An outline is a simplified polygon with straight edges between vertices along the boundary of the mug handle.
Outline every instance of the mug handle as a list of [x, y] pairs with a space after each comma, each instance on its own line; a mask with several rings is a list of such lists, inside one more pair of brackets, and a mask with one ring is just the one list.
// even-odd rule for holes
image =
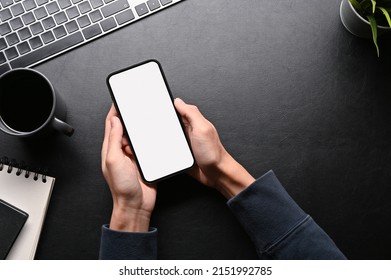
[[72, 136], [74, 132], [74, 128], [69, 125], [66, 123], [56, 118], [54, 118], [53, 121], [53, 125], [55, 129], [63, 133], [67, 136]]

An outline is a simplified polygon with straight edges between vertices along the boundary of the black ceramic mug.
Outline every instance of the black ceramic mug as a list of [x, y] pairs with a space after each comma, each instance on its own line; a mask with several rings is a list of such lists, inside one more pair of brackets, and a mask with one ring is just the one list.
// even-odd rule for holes
[[12, 69], [0, 76], [0, 129], [8, 134], [21, 137], [28, 137], [49, 135], [51, 131], [57, 130], [68, 136], [72, 135], [74, 130], [71, 126], [64, 122], [66, 117], [67, 110], [65, 104], [48, 79], [42, 74], [35, 70], [26, 68]]

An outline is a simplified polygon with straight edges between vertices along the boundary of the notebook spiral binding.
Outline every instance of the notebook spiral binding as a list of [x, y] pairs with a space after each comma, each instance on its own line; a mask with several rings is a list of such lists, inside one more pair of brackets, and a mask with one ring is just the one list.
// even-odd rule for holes
[[33, 180], [37, 181], [41, 175], [41, 177], [42, 183], [46, 183], [47, 181], [46, 177], [47, 169], [35, 168], [34, 168], [27, 166], [22, 160], [20, 163], [14, 159], [8, 159], [8, 157], [4, 156], [0, 158], [0, 172], [4, 170], [5, 171], [10, 174], [14, 169], [16, 170], [15, 175], [17, 176], [21, 176], [24, 172], [24, 177], [28, 179], [31, 175], [33, 179]]

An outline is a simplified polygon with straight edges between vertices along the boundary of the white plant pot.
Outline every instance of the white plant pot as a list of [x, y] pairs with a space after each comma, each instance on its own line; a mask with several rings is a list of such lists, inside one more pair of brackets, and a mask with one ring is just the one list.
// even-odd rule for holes
[[[372, 38], [372, 34], [371, 27], [369, 21], [360, 16], [358, 12], [353, 7], [349, 0], [342, 0], [340, 7], [340, 14], [341, 20], [346, 29], [352, 34], [362, 38]], [[378, 24], [378, 35], [382, 35], [381, 34], [391, 30], [391, 27], [379, 26]]]

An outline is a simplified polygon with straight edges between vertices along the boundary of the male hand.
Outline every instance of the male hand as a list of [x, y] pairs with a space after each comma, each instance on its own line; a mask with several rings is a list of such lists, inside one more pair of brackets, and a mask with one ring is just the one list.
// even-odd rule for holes
[[174, 102], [176, 108], [181, 116], [186, 129], [187, 134], [189, 138], [197, 165], [189, 172], [195, 179], [208, 186], [213, 187], [220, 191], [226, 198], [231, 198], [255, 181], [255, 180], [224, 148], [220, 140], [216, 129], [200, 112], [196, 106], [187, 104], [177, 97]]
[[123, 134], [123, 128], [113, 105], [107, 116], [105, 126], [105, 132], [101, 155], [102, 161], [102, 168], [103, 174], [110, 188], [113, 200], [113, 209], [110, 224], [110, 229], [133, 232], [148, 232], [150, 219], [156, 200], [156, 185], [148, 185], [143, 182], [141, 178], [130, 147], [127, 140]]

